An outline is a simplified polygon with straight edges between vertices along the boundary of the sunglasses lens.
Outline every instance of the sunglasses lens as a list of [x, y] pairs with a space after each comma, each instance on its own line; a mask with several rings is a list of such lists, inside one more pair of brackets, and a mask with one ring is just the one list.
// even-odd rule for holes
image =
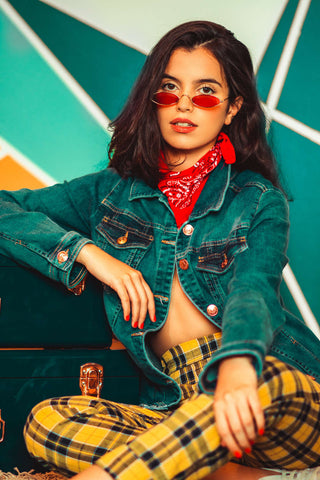
[[178, 102], [179, 98], [178, 96], [172, 93], [164, 92], [157, 92], [154, 96], [154, 101], [159, 104], [162, 105], [172, 105]]
[[219, 104], [221, 102], [220, 101], [217, 97], [210, 95], [197, 95], [193, 97], [192, 100], [194, 104], [200, 107], [207, 108], [213, 107]]
[[[221, 102], [217, 97], [210, 95], [197, 95], [192, 98], [192, 102], [197, 106], [204, 108], [211, 108], [221, 103]], [[157, 104], [166, 106], [173, 105], [179, 102], [180, 97], [175, 94], [168, 92], [157, 92], [154, 96], [154, 100]]]

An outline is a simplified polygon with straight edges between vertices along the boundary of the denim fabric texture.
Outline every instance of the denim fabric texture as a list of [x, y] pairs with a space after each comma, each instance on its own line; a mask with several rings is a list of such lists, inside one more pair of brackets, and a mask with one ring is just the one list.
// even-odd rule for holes
[[[121, 304], [116, 293], [109, 287], [104, 287], [104, 303], [109, 323], [116, 337], [123, 343], [134, 360], [144, 373], [141, 391], [141, 404], [154, 409], [166, 409], [178, 403], [181, 395], [178, 384], [163, 372], [159, 361], [148, 346], [147, 334], [162, 327], [167, 317], [174, 269], [177, 269], [181, 285], [186, 294], [207, 319], [222, 329], [222, 344], [205, 367], [200, 378], [199, 386], [204, 393], [214, 392], [218, 364], [221, 359], [234, 355], [251, 355], [259, 376], [267, 353], [292, 365], [320, 382], [320, 343], [304, 323], [282, 308], [279, 290], [283, 268], [287, 262], [286, 252], [288, 235], [288, 206], [284, 195], [260, 175], [249, 171], [239, 172], [222, 162], [210, 175], [189, 219], [178, 229], [166, 197], [160, 190], [151, 188], [141, 180], [132, 178], [124, 179], [110, 169], [35, 191], [25, 189], [15, 192], [2, 191], [0, 195], [0, 252], [64, 284], [70, 289], [76, 287], [86, 274], [85, 268], [75, 262], [78, 252], [87, 243], [94, 243], [111, 255], [141, 271], [155, 296], [157, 322], [153, 324], [147, 315], [143, 330], [134, 329], [129, 322], [124, 322]], [[187, 224], [193, 225], [193, 232], [185, 235], [182, 228]], [[209, 315], [207, 309], [209, 305], [216, 306], [215, 315]], [[187, 260], [188, 268], [181, 268], [179, 260]], [[124, 236], [125, 242], [117, 241]]]

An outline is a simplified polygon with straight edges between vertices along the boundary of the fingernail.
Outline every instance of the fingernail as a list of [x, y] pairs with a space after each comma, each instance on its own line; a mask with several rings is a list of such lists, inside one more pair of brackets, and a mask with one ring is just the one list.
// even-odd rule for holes
[[235, 453], [234, 451], [234, 456], [239, 459], [242, 458], [242, 453], [240, 451], [236, 451]]
[[255, 441], [254, 440], [250, 440], [249, 443], [252, 445], [254, 445]]
[[151, 321], [156, 322], [156, 315], [155, 315], [153, 320]]
[[142, 323], [140, 327], [140, 329], [143, 329], [144, 327], [144, 323]]
[[134, 322], [136, 323], [133, 323], [132, 327], [135, 328], [137, 328], [138, 324], [138, 322]]
[[252, 451], [252, 449], [250, 448], [246, 448], [245, 451], [245, 453], [250, 454]]
[[263, 435], [265, 431], [264, 428], [260, 428], [262, 429], [259, 429], [258, 434], [262, 436]]
[[130, 315], [128, 315], [125, 317], [125, 321], [129, 321], [130, 319]]

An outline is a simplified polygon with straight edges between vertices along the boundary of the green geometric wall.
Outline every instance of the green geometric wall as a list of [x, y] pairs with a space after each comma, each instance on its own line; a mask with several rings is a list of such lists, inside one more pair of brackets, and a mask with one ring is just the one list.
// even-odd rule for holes
[[[9, 178], [11, 169], [1, 170], [1, 159], [7, 155], [23, 169], [47, 184], [68, 179], [103, 168], [107, 161], [107, 147], [111, 137], [107, 129], [109, 120], [114, 119], [121, 109], [145, 59], [145, 55], [126, 41], [106, 34], [89, 25], [38, 0], [0, 0], [0, 187]], [[290, 204], [291, 230], [289, 249], [290, 265], [316, 317], [320, 318], [320, 263], [317, 258], [320, 206], [317, 184], [320, 173], [319, 95], [318, 86], [320, 82], [319, 51], [319, 31], [320, 0], [281, 0], [284, 7], [278, 23], [270, 24], [269, 36], [266, 40], [266, 50], [258, 69], [258, 89], [270, 119], [269, 137], [279, 162], [287, 190], [293, 200]], [[241, 24], [244, 34], [252, 22], [250, 15], [256, 2], [245, 0], [241, 4], [244, 12]], [[297, 313], [297, 309], [284, 284], [283, 292], [287, 306]], [[256, 15], [263, 17], [270, 7], [268, 1], [260, 3]], [[217, 0], [205, 0], [213, 21]], [[126, 17], [126, 10], [114, 3], [111, 8], [119, 8], [119, 16]], [[174, 27], [174, 12], [168, 20], [168, 28]], [[235, 8], [239, 7], [238, 0], [228, 0], [229, 7], [233, 3]], [[280, 58], [287, 68], [278, 70]], [[288, 37], [294, 48], [288, 50]]]
[[[320, 176], [320, 128], [319, 113], [320, 101], [318, 92], [320, 81], [319, 46], [319, 33], [320, 1], [304, 2], [290, 0], [277, 27], [258, 71], [258, 88], [262, 99], [270, 110], [269, 114], [271, 121], [269, 136], [278, 160], [288, 194], [293, 200], [290, 204], [290, 214], [291, 224], [289, 248], [288, 252], [291, 267], [316, 316], [320, 319], [320, 297], [319, 293], [320, 265], [317, 254], [320, 229], [320, 208], [318, 184]], [[284, 292], [287, 304], [293, 309], [291, 297]], [[281, 65], [277, 72], [280, 59]]]

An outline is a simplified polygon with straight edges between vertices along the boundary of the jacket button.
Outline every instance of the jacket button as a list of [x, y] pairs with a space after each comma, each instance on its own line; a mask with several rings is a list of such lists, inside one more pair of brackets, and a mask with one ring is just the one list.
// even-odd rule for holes
[[63, 263], [67, 261], [68, 259], [68, 251], [60, 251], [57, 255], [57, 259], [59, 263]]
[[194, 231], [194, 227], [190, 224], [188, 224], [183, 227], [183, 233], [188, 236], [192, 235], [193, 231]]
[[120, 245], [122, 245], [126, 243], [127, 243], [127, 237], [125, 236], [121, 236], [123, 237], [119, 237], [117, 240], [117, 243]]
[[209, 316], [216, 316], [218, 313], [218, 307], [216, 305], [212, 304], [209, 304], [207, 308], [207, 312]]
[[186, 259], [182, 259], [180, 260], [179, 261], [179, 267], [183, 270], [187, 270], [189, 268], [189, 264], [187, 260]]
[[124, 236], [122, 236], [117, 239], [117, 243], [120, 245], [126, 244], [128, 239], [128, 234], [129, 232], [127, 231]]

